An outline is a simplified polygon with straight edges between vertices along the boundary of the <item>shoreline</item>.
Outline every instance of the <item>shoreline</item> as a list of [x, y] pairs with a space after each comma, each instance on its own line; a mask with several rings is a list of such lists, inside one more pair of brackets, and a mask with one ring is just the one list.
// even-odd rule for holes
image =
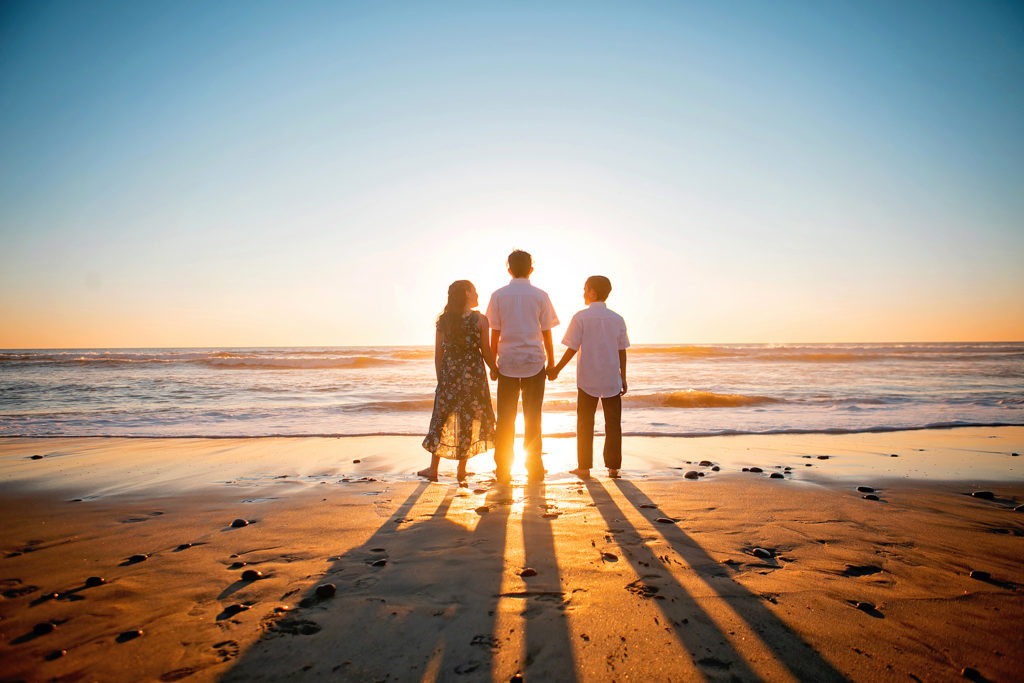
[[[886, 678], [957, 681], [966, 666], [993, 680], [1011, 680], [1024, 665], [1018, 625], [1024, 610], [1024, 516], [1014, 510], [1024, 502], [1024, 464], [1008, 453], [1024, 444], [1024, 427], [890, 434], [626, 440], [624, 479], [578, 481], [557, 468], [576, 453], [572, 439], [550, 440], [546, 481], [498, 486], [487, 475], [490, 452], [472, 459], [469, 489], [455, 485], [453, 462], [438, 484], [413, 479], [403, 469], [427, 458], [416, 437], [341, 439], [137, 440], [0, 440], [0, 680], [376, 680], [385, 679], [507, 681], [518, 672], [528, 680], [876, 680]], [[334, 584], [334, 596], [317, 596], [317, 586]], [[683, 478], [689, 469], [706, 473], [696, 481]], [[882, 476], [899, 466], [905, 477]], [[698, 456], [721, 468], [699, 466]], [[743, 472], [756, 462], [764, 472]]]

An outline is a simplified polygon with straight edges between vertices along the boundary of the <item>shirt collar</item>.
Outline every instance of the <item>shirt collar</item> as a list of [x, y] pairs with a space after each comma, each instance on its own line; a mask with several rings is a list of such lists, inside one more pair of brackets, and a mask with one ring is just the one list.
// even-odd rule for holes
[[530, 281], [528, 277], [523, 277], [525, 278], [513, 278], [510, 283], [510, 284], [514, 284], [518, 283], [530, 285]]
[[595, 308], [606, 309], [606, 302], [598, 301], [596, 301], [589, 304], [589, 308]]

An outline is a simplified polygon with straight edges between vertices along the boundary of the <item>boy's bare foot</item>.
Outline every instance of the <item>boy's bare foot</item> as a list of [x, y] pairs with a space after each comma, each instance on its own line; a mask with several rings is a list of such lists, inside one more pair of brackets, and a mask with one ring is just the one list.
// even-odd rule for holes
[[617, 469], [612, 468], [608, 468], [608, 476], [611, 478], [615, 479], [620, 478], [619, 470]]
[[418, 471], [417, 475], [426, 479], [433, 482], [437, 482], [437, 472], [429, 468], [425, 468], [425, 469]]
[[570, 473], [576, 476], [581, 479], [590, 479], [590, 468], [577, 468], [570, 471]]

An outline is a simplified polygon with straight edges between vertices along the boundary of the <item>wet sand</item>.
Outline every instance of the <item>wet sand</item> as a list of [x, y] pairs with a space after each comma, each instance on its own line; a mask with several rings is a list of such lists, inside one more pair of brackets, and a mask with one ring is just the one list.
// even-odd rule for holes
[[[426, 457], [414, 437], [348, 439], [0, 439], [0, 679], [29, 680], [509, 680], [519, 672], [527, 680], [914, 680], [962, 680], [962, 670], [978, 679], [1013, 680], [1024, 667], [1024, 513], [1023, 473], [1024, 427], [833, 436], [795, 435], [701, 439], [626, 439], [626, 478], [578, 481], [564, 473], [572, 459], [573, 439], [547, 439], [547, 481], [496, 486], [487, 479], [488, 454], [471, 460], [472, 485], [460, 490], [449, 475], [433, 485], [407, 476]], [[318, 597], [317, 586], [334, 585], [334, 597]], [[244, 581], [247, 569], [262, 575]]]

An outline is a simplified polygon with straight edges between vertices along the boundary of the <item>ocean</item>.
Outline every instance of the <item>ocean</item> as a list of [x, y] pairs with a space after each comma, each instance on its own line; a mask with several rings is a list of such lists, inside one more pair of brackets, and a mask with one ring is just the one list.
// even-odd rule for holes
[[[393, 347], [15, 350], [0, 351], [0, 436], [120, 436], [205, 437], [297, 435], [422, 435], [428, 426], [435, 385], [431, 347]], [[624, 401], [623, 426], [625, 435], [702, 435], [803, 432], [837, 433], [956, 426], [1024, 425], [1024, 343], [944, 343], [940, 344], [638, 345], [629, 349], [629, 391]], [[554, 382], [547, 383], [543, 432], [549, 435], [573, 435], [575, 430], [575, 362]]]

